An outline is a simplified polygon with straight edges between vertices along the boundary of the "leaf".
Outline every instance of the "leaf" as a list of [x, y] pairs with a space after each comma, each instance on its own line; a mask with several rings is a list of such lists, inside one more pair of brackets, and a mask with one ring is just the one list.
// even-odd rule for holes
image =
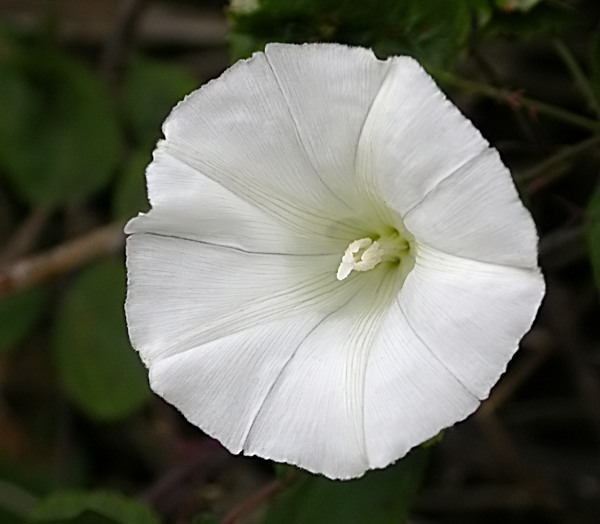
[[139, 144], [150, 149], [160, 137], [161, 124], [168, 115], [172, 107], [186, 95], [198, 87], [198, 82], [182, 68], [160, 62], [138, 57], [131, 62], [125, 81], [122, 98], [122, 111], [125, 119]]
[[264, 524], [307, 524], [330, 523], [359, 524], [387, 524], [391, 522], [404, 522], [422, 478], [428, 455], [428, 449], [416, 448], [396, 464], [383, 470], [371, 471], [360, 479], [348, 481], [333, 481], [317, 476], [306, 476], [301, 478], [283, 492], [275, 502], [264, 520]]
[[263, 47], [266, 42], [273, 41], [298, 43], [307, 42], [335, 42], [370, 47], [380, 56], [407, 54], [414, 56], [426, 65], [440, 67], [454, 60], [465, 46], [470, 32], [471, 16], [469, 2], [449, 2], [445, 0], [377, 0], [370, 2], [354, 0], [262, 0], [254, 10], [240, 9], [235, 4], [230, 12], [233, 24], [232, 43], [234, 56], [239, 58]]
[[0, 87], [0, 114], [9, 115], [8, 121], [1, 124], [0, 167], [17, 192], [31, 205], [56, 206], [75, 198], [83, 198], [104, 187], [109, 181], [120, 158], [121, 137], [114, 108], [99, 78], [75, 60], [47, 46], [6, 41], [1, 43], [4, 47], [0, 60]]
[[592, 196], [588, 204], [587, 210], [586, 233], [588, 245], [590, 260], [597, 288], [600, 290], [600, 187], [598, 187]]
[[125, 417], [141, 406], [150, 397], [145, 370], [129, 343], [126, 331], [123, 307], [125, 292], [125, 272], [122, 262], [115, 260], [106, 260], [87, 269], [74, 281], [59, 307], [54, 336], [54, 345], [59, 375], [66, 392], [70, 399], [92, 418], [107, 421]]
[[46, 523], [115, 524], [159, 524], [158, 516], [149, 508], [136, 501], [119, 494], [100, 491], [87, 492], [83, 491], [64, 491], [54, 493], [39, 503], [33, 512], [31, 521]]
[[32, 330], [39, 316], [46, 301], [46, 293], [44, 288], [36, 288], [0, 299], [0, 353], [10, 350], [23, 338]]

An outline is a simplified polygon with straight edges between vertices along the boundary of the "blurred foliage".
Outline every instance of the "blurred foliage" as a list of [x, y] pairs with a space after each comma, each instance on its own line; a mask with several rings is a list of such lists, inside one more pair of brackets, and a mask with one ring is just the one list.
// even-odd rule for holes
[[121, 261], [108, 259], [85, 269], [70, 286], [58, 305], [54, 339], [54, 346], [60, 379], [69, 398], [92, 418], [102, 420], [110, 420], [126, 416], [142, 405], [150, 396], [144, 367], [135, 353], [131, 350], [126, 331], [123, 305], [125, 297], [125, 269]]
[[38, 504], [32, 514], [31, 522], [54, 524], [65, 522], [76, 524], [156, 524], [160, 522], [157, 515], [148, 508], [139, 503], [117, 494], [105, 492], [64, 491], [52, 494]]
[[342, 522], [346, 524], [382, 524], [405, 521], [423, 476], [428, 454], [425, 448], [417, 448], [396, 464], [383, 470], [369, 472], [362, 478], [343, 482], [335, 481], [315, 476], [304, 476], [292, 484], [275, 502], [264, 520], [264, 524], [312, 524], [316, 522]]
[[263, 48], [266, 43], [273, 41], [296, 43], [329, 41], [371, 47], [380, 57], [395, 54], [410, 54], [431, 65], [443, 65], [455, 58], [466, 45], [470, 24], [470, 2], [449, 2], [445, 0], [427, 0], [416, 2], [408, 0], [377, 0], [369, 2], [329, 0], [258, 0], [254, 9], [249, 10], [246, 3], [234, 3], [230, 11], [234, 26], [231, 36], [233, 53], [236, 58], [249, 56], [252, 52]]
[[11, 349], [17, 346], [21, 339], [27, 336], [34, 325], [36, 324], [45, 304], [46, 296], [46, 292], [42, 287], [29, 290], [1, 299], [0, 300], [0, 353]]
[[[216, 522], [249, 493], [231, 495], [226, 509], [216, 503], [232, 485], [236, 466], [252, 478], [253, 486], [275, 481], [283, 489], [263, 511], [264, 522], [400, 522], [407, 516], [426, 465], [425, 456], [445, 444], [417, 449], [396, 465], [351, 482], [333, 482], [303, 473], [287, 484], [295, 469], [281, 466], [278, 474], [261, 463], [234, 460], [195, 477], [187, 470], [196, 454], [206, 453], [208, 464], [217, 464], [215, 449], [203, 447], [207, 440], [149, 394], [146, 373], [127, 339], [124, 317], [125, 277], [122, 257], [96, 261], [85, 268], [12, 295], [0, 294], [0, 374], [3, 397], [0, 413], [0, 521], [141, 523], [168, 522]], [[593, 273], [600, 288], [600, 189], [598, 185], [598, 145], [600, 106], [600, 23], [592, 2], [551, 0], [234, 0], [229, 8], [231, 50], [234, 58], [246, 57], [269, 42], [334, 42], [371, 47], [379, 57], [409, 53], [434, 72], [443, 72], [463, 108], [502, 152], [535, 216], [542, 238], [542, 261], [550, 283], [576, 275], [582, 289], [589, 291]], [[174, 104], [201, 83], [191, 67], [212, 52], [179, 42], [124, 47], [114, 83], [102, 72], [102, 52], [85, 43], [64, 43], [51, 22], [43, 29], [0, 27], [0, 219], [1, 265], [10, 266], [17, 258], [64, 244], [75, 235], [148, 209], [143, 175], [163, 121]], [[37, 231], [26, 228], [29, 218], [44, 209], [51, 214]], [[528, 104], [521, 92], [545, 100], [546, 106]], [[190, 9], [199, 9], [201, 2], [180, 0]], [[116, 493], [144, 493], [143, 498], [130, 498]], [[598, 314], [597, 301], [585, 314]], [[586, 511], [585, 505], [572, 504], [575, 511]], [[573, 116], [588, 119], [582, 127]], [[474, 80], [460, 83], [461, 74]], [[570, 522], [587, 522], [575, 516]]]
[[90, 70], [68, 55], [42, 42], [26, 42], [6, 37], [0, 43], [3, 52], [0, 62], [0, 74], [4, 80], [0, 83], [0, 114], [4, 115], [0, 129], [3, 139], [0, 143], [0, 162], [4, 174], [23, 198], [33, 205], [54, 206], [64, 204], [74, 198], [81, 198], [103, 188], [109, 181], [119, 160], [122, 141], [118, 123], [113, 105], [104, 86]]
[[407, 54], [416, 58], [428, 68], [448, 67], [463, 55], [473, 38], [484, 39], [504, 34], [527, 37], [538, 34], [547, 34], [574, 21], [578, 14], [565, 3], [531, 0], [470, 0], [458, 1], [436, 0], [375, 0], [368, 2], [353, 0], [242, 0], [232, 2], [229, 13], [234, 26], [230, 36], [234, 58], [242, 58], [264, 48], [265, 44], [272, 41], [295, 43], [312, 42], [334, 42], [370, 47], [380, 57], [402, 54]]

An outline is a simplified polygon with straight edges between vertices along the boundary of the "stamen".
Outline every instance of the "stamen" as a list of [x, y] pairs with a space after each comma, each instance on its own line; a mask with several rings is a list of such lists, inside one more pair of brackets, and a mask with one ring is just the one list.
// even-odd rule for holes
[[384, 251], [378, 242], [366, 237], [352, 242], [345, 251], [337, 272], [337, 280], [344, 280], [353, 270], [358, 271], [367, 271], [377, 266], [381, 261], [384, 255]]

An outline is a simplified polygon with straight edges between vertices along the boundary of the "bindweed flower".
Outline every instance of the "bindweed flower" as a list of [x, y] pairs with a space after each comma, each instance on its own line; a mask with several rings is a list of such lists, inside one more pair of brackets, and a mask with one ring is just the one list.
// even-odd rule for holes
[[292, 45], [272, 44], [249, 60], [241, 61], [181, 102], [167, 119], [146, 176], [152, 210], [127, 224], [128, 293], [126, 311], [131, 341], [149, 369], [151, 387], [202, 429], [232, 451], [287, 462], [332, 478], [351, 478], [393, 462], [440, 431], [471, 414], [499, 378], [533, 320], [545, 289], [537, 263], [537, 238], [534, 225], [498, 155], [449, 101], [413, 59], [399, 56], [381, 62], [368, 50], [329, 44]]

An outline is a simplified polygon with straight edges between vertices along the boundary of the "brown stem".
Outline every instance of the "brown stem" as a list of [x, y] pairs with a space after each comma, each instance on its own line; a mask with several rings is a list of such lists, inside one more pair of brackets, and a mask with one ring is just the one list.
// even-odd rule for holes
[[107, 83], [112, 86], [116, 83], [125, 64], [126, 56], [126, 51], [134, 35], [138, 20], [144, 6], [145, 0], [125, 0], [120, 4], [113, 30], [107, 38], [101, 58], [100, 69], [102, 75]]
[[4, 247], [0, 256], [0, 265], [24, 255], [33, 249], [51, 214], [49, 208], [40, 208], [35, 210], [27, 217], [18, 230]]
[[66, 273], [83, 265], [87, 262], [108, 254], [118, 252], [123, 246], [124, 239], [123, 224], [119, 222], [99, 228], [82, 237], [64, 243], [44, 253], [18, 261], [7, 267], [0, 269], [0, 297], [10, 294], [22, 289], [28, 288], [62, 274]]
[[286, 486], [298, 478], [299, 474], [297, 471], [291, 471], [283, 481], [280, 479], [276, 479], [266, 485], [245, 501], [235, 508], [222, 519], [222, 524], [234, 524], [241, 518], [247, 515], [253, 510], [259, 506], [272, 498]]

